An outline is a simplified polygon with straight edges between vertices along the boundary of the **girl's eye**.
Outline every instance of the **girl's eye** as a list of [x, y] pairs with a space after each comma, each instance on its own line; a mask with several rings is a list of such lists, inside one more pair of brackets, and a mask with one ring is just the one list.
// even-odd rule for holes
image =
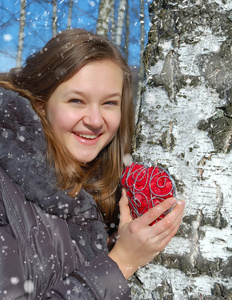
[[119, 105], [119, 102], [117, 101], [112, 101], [114, 100], [105, 102], [106, 105]]
[[79, 99], [71, 99], [67, 102], [72, 103], [79, 103], [77, 104], [82, 103], [83, 103], [83, 101]]

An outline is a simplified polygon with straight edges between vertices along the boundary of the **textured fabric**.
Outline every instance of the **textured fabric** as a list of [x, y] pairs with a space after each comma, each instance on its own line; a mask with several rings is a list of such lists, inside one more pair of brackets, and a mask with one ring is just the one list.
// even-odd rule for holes
[[26, 299], [39, 299], [46, 292], [48, 288], [53, 286], [70, 273], [84, 264], [85, 259], [76, 244], [72, 242], [66, 222], [61, 218], [45, 213], [35, 204], [26, 200], [19, 187], [13, 183], [0, 166], [0, 279], [0, 299], [9, 300], [14, 300], [25, 295]]
[[70, 299], [91, 300], [95, 298], [103, 300], [124, 299], [130, 299], [130, 290], [124, 277], [116, 264], [108, 257], [107, 238], [105, 227], [94, 200], [87, 192], [82, 189], [75, 199], [70, 198], [66, 193], [57, 189], [54, 170], [46, 166], [46, 143], [40, 120], [32, 108], [28, 100], [22, 97], [17, 93], [0, 88], [0, 279], [0, 299], [4, 300], [41, 299]]
[[[37, 204], [48, 213], [56, 215], [66, 219], [67, 217], [70, 225], [70, 233], [73, 239], [81, 246], [81, 250], [85, 255], [87, 259], [92, 259], [97, 253], [107, 252], [107, 235], [104, 224], [101, 219], [95, 201], [87, 192], [82, 189], [75, 199], [71, 198], [65, 192], [61, 191], [56, 188], [55, 174], [53, 169], [47, 167], [46, 160], [46, 141], [40, 120], [38, 116], [32, 108], [29, 101], [13, 91], [7, 90], [0, 88], [0, 164], [6, 171], [12, 180], [18, 184], [27, 199]], [[85, 241], [82, 239], [85, 235]]]
[[[50, 299], [54, 300], [63, 299], [64, 291], [65, 289], [69, 300], [83, 299], [90, 300], [127, 300], [131, 299], [130, 290], [125, 283], [125, 279], [121, 272], [114, 272], [118, 267], [114, 261], [107, 256], [103, 254], [96, 257], [88, 264], [79, 268], [79, 269], [74, 271], [66, 280], [61, 282], [48, 292], [46, 296], [42, 299], [45, 300]], [[86, 286], [85, 293], [84, 295], [82, 294], [83, 286]], [[106, 289], [105, 287], [109, 287]]]
[[97, 256], [90, 261], [86, 261], [79, 248], [72, 240], [65, 220], [56, 216], [45, 213], [43, 210], [33, 203], [26, 200], [19, 187], [11, 181], [9, 177], [0, 166], [0, 272], [1, 276], [0, 285], [0, 299], [3, 300], [39, 300], [56, 299], [103, 300], [110, 300], [117, 299], [126, 300], [130, 299], [130, 290], [126, 281], [116, 263], [109, 258], [107, 254], [102, 254]]

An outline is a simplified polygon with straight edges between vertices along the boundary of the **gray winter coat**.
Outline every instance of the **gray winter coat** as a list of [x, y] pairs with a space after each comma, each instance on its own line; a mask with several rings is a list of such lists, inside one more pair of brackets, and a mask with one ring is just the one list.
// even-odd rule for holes
[[29, 101], [14, 92], [0, 88], [0, 299], [4, 300], [27, 299], [49, 299], [110, 300], [119, 299], [126, 300], [130, 299], [130, 290], [124, 277], [115, 262], [108, 257], [108, 251], [106, 243], [107, 235], [103, 221], [99, 213], [95, 202], [91, 196], [82, 189], [75, 199], [70, 198], [65, 192], [60, 191], [56, 188], [54, 171], [46, 165], [46, 143], [40, 120], [31, 107]]

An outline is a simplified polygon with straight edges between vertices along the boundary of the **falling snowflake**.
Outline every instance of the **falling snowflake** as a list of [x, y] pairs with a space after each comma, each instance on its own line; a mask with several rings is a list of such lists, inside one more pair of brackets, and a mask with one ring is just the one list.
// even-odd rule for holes
[[11, 284], [15, 285], [18, 284], [19, 280], [19, 278], [17, 277], [11, 277], [10, 280]]
[[89, 1], [90, 6], [95, 7], [95, 2], [93, 1]]
[[27, 280], [26, 282], [25, 280], [24, 287], [25, 292], [29, 293], [29, 294], [33, 292], [34, 290], [34, 284], [31, 280]]
[[10, 42], [12, 39], [13, 38], [11, 34], [4, 34], [3, 37], [6, 42]]

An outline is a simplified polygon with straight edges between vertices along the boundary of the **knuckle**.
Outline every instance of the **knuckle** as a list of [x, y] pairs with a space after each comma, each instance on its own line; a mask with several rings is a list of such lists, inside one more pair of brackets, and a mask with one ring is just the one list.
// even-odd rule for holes
[[130, 233], [133, 234], [137, 233], [139, 228], [138, 227], [138, 222], [134, 222], [136, 221], [130, 223], [130, 225], [129, 230], [130, 228]]

